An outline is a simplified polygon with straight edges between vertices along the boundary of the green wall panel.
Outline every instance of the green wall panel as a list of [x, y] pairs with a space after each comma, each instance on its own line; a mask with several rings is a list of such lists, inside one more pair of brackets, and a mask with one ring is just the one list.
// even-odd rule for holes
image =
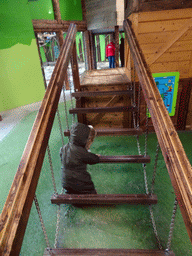
[[0, 49], [3, 49], [8, 48], [18, 43], [26, 45], [30, 45], [33, 38], [35, 38], [33, 31], [33, 28], [30, 17], [30, 13], [28, 9], [27, 2], [26, 0], [21, 1], [9, 0], [5, 1], [5, 0], [0, 2], [0, 39], [1, 37], [0, 44]]
[[82, 20], [82, 15], [81, 0], [59, 0], [61, 15], [62, 20]]
[[52, 2], [51, 0], [39, 0], [35, 1], [32, 1], [28, 2], [28, 4], [31, 16], [31, 19], [50, 19], [48, 20], [54, 19], [54, 14]]
[[29, 46], [18, 44], [13, 47], [9, 49], [0, 50], [0, 56], [1, 60], [0, 65], [0, 83], [1, 107], [0, 111], [11, 109], [21, 106], [29, 104], [35, 102], [41, 101], [43, 97], [45, 92], [42, 74], [39, 59], [36, 43], [36, 39], [33, 39], [31, 45]]
[[14, 108], [42, 100], [44, 93], [44, 85], [36, 43], [35, 37], [31, 20], [30, 12], [28, 6], [28, 0], [22, 0], [18, 1], [12, 0], [4, 0], [0, 2], [0, 34], [1, 38], [0, 43], [0, 98], [1, 102], [0, 107], [0, 111]]

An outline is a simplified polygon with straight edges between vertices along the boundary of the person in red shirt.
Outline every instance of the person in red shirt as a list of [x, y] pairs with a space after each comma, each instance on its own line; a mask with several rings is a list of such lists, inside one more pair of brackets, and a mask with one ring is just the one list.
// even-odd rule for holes
[[108, 58], [109, 62], [109, 68], [115, 68], [115, 45], [113, 41], [111, 41], [106, 47], [106, 57]]

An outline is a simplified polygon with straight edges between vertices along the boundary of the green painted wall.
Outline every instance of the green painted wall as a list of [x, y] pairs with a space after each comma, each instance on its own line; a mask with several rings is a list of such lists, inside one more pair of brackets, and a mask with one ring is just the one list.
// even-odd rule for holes
[[0, 4], [0, 45], [0, 111], [14, 108], [42, 100], [44, 93], [44, 86], [38, 53], [29, 10], [27, 0], [22, 0], [18, 1], [14, 0], [2, 0]]
[[61, 15], [62, 20], [82, 20], [82, 15], [81, 0], [59, 0]]
[[36, 1], [32, 1], [28, 2], [28, 4], [31, 16], [31, 19], [50, 19], [48, 20], [54, 19], [54, 13], [53, 9], [52, 0], [40, 0]]

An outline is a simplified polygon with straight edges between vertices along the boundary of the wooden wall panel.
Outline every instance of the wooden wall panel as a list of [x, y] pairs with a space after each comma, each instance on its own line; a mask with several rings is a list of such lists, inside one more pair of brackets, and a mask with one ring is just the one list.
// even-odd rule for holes
[[146, 60], [151, 69], [152, 73], [171, 72], [176, 71], [180, 72], [180, 78], [188, 78], [192, 76], [192, 8], [188, 9], [168, 10], [163, 11], [151, 12], [134, 13], [128, 18], [132, 21], [132, 25]]
[[[192, 77], [192, 8], [186, 9], [168, 10], [152, 12], [144, 12], [134, 13], [129, 16], [136, 36], [143, 53], [152, 73], [176, 72], [177, 70], [180, 74], [180, 79], [187, 79]], [[176, 112], [175, 116], [171, 118], [176, 128], [177, 126], [178, 116], [185, 114], [185, 119], [183, 122], [190, 128], [192, 124], [192, 119], [191, 114], [181, 113], [182, 109], [180, 107], [179, 109], [181, 94], [183, 95], [183, 83], [180, 83], [178, 92]], [[191, 113], [192, 109], [190, 106], [191, 99], [188, 103], [190, 105], [185, 108]], [[129, 62], [125, 64], [130, 71]], [[141, 116], [146, 112], [141, 109]], [[128, 52], [129, 47], [126, 45], [126, 52]], [[150, 122], [151, 130], [152, 128], [152, 123]], [[145, 108], [144, 104], [141, 108]], [[135, 81], [138, 81], [137, 77]]]

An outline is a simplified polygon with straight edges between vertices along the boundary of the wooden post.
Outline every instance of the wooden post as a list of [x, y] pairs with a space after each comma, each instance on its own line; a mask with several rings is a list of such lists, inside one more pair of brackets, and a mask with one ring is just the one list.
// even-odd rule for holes
[[45, 76], [44, 67], [43, 69], [43, 64], [40, 51], [38, 40], [37, 33], [35, 33], [37, 47], [39, 55], [39, 57], [41, 65], [41, 69], [44, 81], [44, 86], [46, 90], [47, 86]]
[[85, 0], [81, 0], [82, 11], [83, 21], [86, 21], [86, 13]]
[[98, 62], [101, 62], [101, 55], [100, 46], [100, 42], [99, 35], [96, 35], [97, 46], [97, 50]]
[[115, 59], [116, 67], [119, 67], [119, 26], [115, 26]]
[[92, 65], [93, 69], [96, 69], [97, 68], [96, 61], [96, 56], [95, 45], [95, 41], [94, 34], [90, 31], [89, 30], [90, 42], [91, 53], [91, 57]]
[[89, 31], [85, 31], [84, 34], [84, 43], [85, 55], [86, 69], [90, 70], [94, 69], [93, 68], [92, 62], [91, 55], [90, 40]]
[[[79, 74], [77, 58], [76, 46], [76, 42], [74, 42], [73, 51], [72, 49], [71, 63], [73, 79], [74, 84], [74, 88], [75, 92], [81, 91], [80, 90], [80, 83]], [[81, 108], [82, 106], [82, 98], [76, 100], [76, 108]], [[79, 114], [77, 115], [78, 117], [78, 122], [83, 123], [83, 114]]]
[[80, 62], [83, 62], [83, 56], [82, 45], [81, 38], [79, 38], [79, 58]]
[[61, 15], [60, 11], [59, 0], [52, 0], [53, 8], [54, 8], [54, 12], [55, 20], [56, 20], [61, 23]]
[[0, 117], [0, 121], [2, 121], [3, 120], [1, 114]]

